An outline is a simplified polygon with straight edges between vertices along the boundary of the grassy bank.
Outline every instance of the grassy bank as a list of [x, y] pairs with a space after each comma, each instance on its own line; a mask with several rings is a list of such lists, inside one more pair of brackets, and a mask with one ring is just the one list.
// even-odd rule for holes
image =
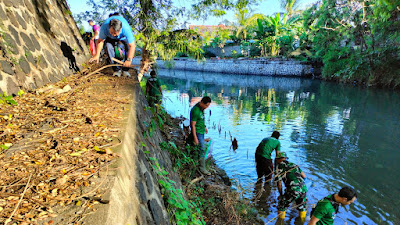
[[212, 159], [207, 161], [207, 168], [212, 174], [208, 176], [203, 175], [197, 170], [199, 162], [196, 149], [185, 144], [185, 134], [180, 126], [184, 118], [173, 118], [161, 107], [157, 105], [148, 109], [152, 111], [153, 115], [153, 119], [151, 123], [160, 128], [163, 134], [165, 141], [161, 143], [161, 149], [169, 152], [173, 164], [173, 168], [180, 176], [184, 190], [176, 189], [174, 182], [166, 177], [168, 172], [162, 169], [154, 158], [149, 158], [160, 177], [159, 182], [160, 187], [170, 218], [172, 224], [258, 224], [264, 224], [261, 220], [257, 219], [257, 210], [253, 208], [249, 201], [245, 199], [241, 199], [239, 194], [231, 188], [229, 179], [224, 171], [218, 168]]

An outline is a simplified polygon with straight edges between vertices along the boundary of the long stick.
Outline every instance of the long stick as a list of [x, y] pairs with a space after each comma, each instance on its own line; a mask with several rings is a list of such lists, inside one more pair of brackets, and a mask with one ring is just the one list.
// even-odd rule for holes
[[32, 176], [34, 174], [31, 174], [26, 185], [21, 197], [14, 210], [10, 216], [5, 222], [5, 225], [7, 225], [11, 220], [11, 219], [17, 210], [20, 204], [21, 203], [25, 193], [26, 193], [27, 190]]
[[[113, 57], [111, 59], [116, 62], [122, 65], [123, 64], [125, 63]], [[141, 65], [131, 65], [128, 67], [138, 67]]]

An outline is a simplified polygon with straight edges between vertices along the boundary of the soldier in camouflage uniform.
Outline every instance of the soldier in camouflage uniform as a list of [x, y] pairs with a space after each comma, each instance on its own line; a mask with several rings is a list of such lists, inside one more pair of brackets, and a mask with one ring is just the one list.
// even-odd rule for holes
[[[280, 194], [278, 198], [278, 210], [280, 219], [284, 219], [286, 210], [293, 201], [294, 201], [299, 211], [300, 220], [304, 222], [305, 220], [307, 206], [306, 205], [307, 198], [306, 197], [307, 188], [304, 181], [305, 177], [306, 177], [304, 173], [296, 164], [287, 161], [287, 156], [285, 152], [281, 152], [277, 154], [277, 165], [278, 163], [275, 173], [275, 181], [277, 181], [278, 190]], [[284, 195], [283, 193], [281, 180], [285, 185], [286, 189]]]

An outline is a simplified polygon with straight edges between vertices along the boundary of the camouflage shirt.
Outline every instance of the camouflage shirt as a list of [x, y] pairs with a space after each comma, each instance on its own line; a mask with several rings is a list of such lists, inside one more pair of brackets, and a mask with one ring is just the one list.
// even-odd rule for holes
[[304, 178], [301, 175], [302, 171], [296, 164], [286, 161], [281, 161], [283, 162], [279, 163], [275, 172], [275, 180], [276, 182], [281, 181], [285, 184], [287, 191], [300, 192], [307, 192], [307, 188], [304, 182]]

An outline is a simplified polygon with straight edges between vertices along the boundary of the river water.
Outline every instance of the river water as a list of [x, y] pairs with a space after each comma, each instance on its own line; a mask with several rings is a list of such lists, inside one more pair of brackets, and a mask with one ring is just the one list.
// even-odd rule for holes
[[[213, 102], [206, 112], [206, 124], [209, 129], [208, 137], [214, 140], [213, 155], [217, 164], [225, 170], [234, 183], [234, 187], [247, 199], [254, 199], [257, 192], [254, 184], [257, 178], [254, 160], [255, 149], [262, 139], [271, 135], [274, 130], [280, 131], [281, 150], [287, 153], [290, 161], [300, 166], [307, 176], [306, 182], [308, 189], [308, 212], [312, 211], [310, 206], [326, 196], [339, 190], [346, 185], [355, 188], [358, 193], [358, 200], [350, 206], [341, 207], [334, 224], [396, 224], [400, 223], [400, 94], [393, 91], [374, 90], [301, 78], [293, 78], [235, 75], [166, 70], [160, 70], [159, 74], [164, 90], [163, 104], [167, 111], [174, 116], [182, 115], [188, 118], [191, 107], [200, 100], [202, 96], [210, 96]], [[255, 203], [261, 217], [267, 224], [275, 224], [276, 209], [278, 193], [275, 183], [271, 185]], [[297, 210], [289, 209], [286, 214], [286, 224], [296, 224]], [[231, 149], [230, 135], [237, 139], [239, 147], [236, 151]]]

